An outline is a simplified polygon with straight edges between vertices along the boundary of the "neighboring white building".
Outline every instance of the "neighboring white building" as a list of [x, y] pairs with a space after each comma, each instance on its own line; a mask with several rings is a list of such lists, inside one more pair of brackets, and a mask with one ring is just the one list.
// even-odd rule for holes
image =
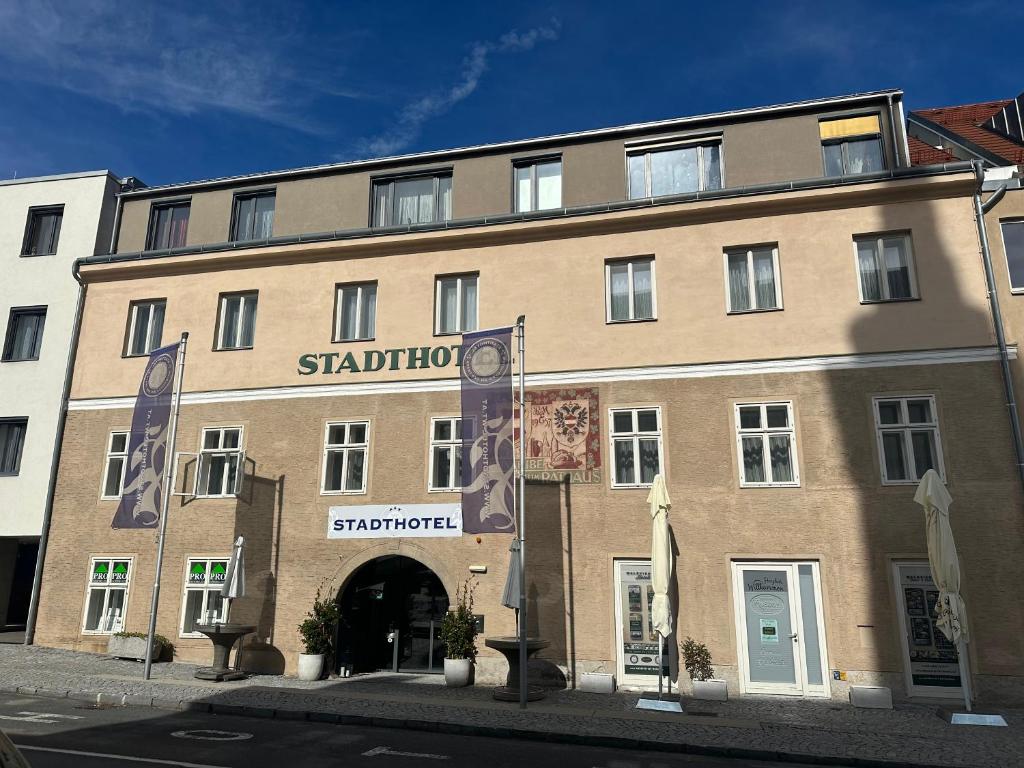
[[40, 537], [43, 525], [77, 310], [79, 287], [71, 271], [75, 259], [108, 251], [115, 217], [116, 197], [123, 182], [106, 170], [0, 181], [0, 415], [0, 630], [18, 628], [26, 622]]

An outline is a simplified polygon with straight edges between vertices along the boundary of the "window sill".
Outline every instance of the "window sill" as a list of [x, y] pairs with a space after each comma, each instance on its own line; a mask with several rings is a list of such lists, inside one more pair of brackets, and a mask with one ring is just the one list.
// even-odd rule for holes
[[919, 296], [913, 296], [913, 297], [889, 299], [871, 300], [860, 299], [860, 305], [896, 304], [920, 301], [921, 300]]
[[144, 359], [150, 356], [152, 351], [155, 351], [155, 348], [149, 352], [140, 354], [130, 354], [122, 353], [122, 359]]
[[102, 502], [117, 502], [121, 500], [122, 496], [101, 496], [99, 500]]
[[320, 493], [321, 496], [356, 496], [367, 495], [366, 490], [354, 491], [328, 491], [322, 490]]
[[645, 490], [653, 487], [653, 482], [648, 484], [619, 485], [614, 484], [610, 486], [611, 490]]
[[57, 252], [52, 252], [50, 253], [40, 253], [36, 254], [32, 253], [23, 253], [19, 254], [19, 258], [31, 258], [45, 256], [55, 256]]
[[464, 330], [444, 332], [439, 331], [435, 330], [433, 334], [434, 337], [448, 337], [459, 336], [468, 333], [475, 333], [478, 329], [472, 330]]
[[213, 500], [236, 499], [240, 498], [240, 494], [211, 495], [203, 495], [197, 494], [193, 497], [197, 500]]
[[786, 483], [747, 483], [741, 482], [739, 487], [742, 489], [767, 489], [790, 488], [800, 488], [801, 486], [800, 482]]
[[220, 348], [214, 347], [212, 351], [217, 352], [224, 352], [241, 351], [252, 350], [255, 346], [242, 346], [238, 347], [226, 347]]
[[13, 473], [0, 473], [0, 478], [12, 477], [16, 477], [19, 476], [20, 472], [15, 472]]
[[443, 493], [460, 493], [464, 489], [460, 486], [461, 487], [443, 488], [428, 488], [428, 493], [432, 493], [436, 494]]
[[[881, 486], [885, 488], [901, 488], [918, 486], [920, 484], [920, 480], [887, 480], [881, 482]], [[948, 482], [945, 477], [940, 474], [940, 480], [945, 484]]]
[[1024, 287], [1019, 287], [1021, 288], [1011, 288], [1010, 293], [1013, 295], [1024, 295]]
[[32, 357], [30, 358], [6, 358], [0, 359], [0, 363], [9, 363], [30, 362], [34, 362], [39, 361], [40, 357]]
[[645, 323], [656, 322], [658, 318], [656, 316], [651, 318], [621, 319], [606, 319], [606, 325], [615, 325], [639, 323]]
[[740, 315], [759, 314], [775, 312], [781, 312], [785, 308], [781, 307], [758, 308], [741, 310], [727, 310], [727, 315]]
[[342, 339], [332, 339], [331, 344], [349, 344], [356, 343], [375, 342], [377, 338], [373, 337], [368, 337], [364, 338]]

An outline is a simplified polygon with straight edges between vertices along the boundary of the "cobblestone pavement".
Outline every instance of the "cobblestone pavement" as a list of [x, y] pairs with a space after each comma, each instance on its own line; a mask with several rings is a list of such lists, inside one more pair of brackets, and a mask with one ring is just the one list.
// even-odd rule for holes
[[217, 683], [195, 680], [195, 665], [174, 662], [154, 665], [152, 680], [142, 681], [142, 664], [99, 655], [37, 647], [0, 645], [0, 689], [11, 691], [19, 688], [73, 694], [84, 692], [129, 698], [127, 703], [230, 711], [237, 707], [281, 717], [354, 720], [419, 728], [430, 727], [537, 738], [615, 739], [627, 742], [760, 756], [774, 752], [788, 757], [813, 756], [819, 760], [868, 761], [898, 765], [1008, 766], [1024, 764], [1024, 710], [1003, 711], [1009, 728], [953, 727], [936, 715], [936, 705], [900, 705], [894, 710], [862, 710], [832, 701], [754, 697], [718, 702], [684, 700], [685, 715], [635, 710], [637, 694], [602, 695], [558, 690], [521, 712], [516, 705], [493, 701], [489, 686], [448, 689], [439, 676], [378, 674], [306, 683], [285, 676], [255, 675], [244, 681]]

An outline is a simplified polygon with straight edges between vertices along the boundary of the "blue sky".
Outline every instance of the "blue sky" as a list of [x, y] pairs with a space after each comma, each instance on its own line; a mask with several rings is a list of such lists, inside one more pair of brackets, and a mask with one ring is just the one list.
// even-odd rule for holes
[[994, 2], [684, 3], [680, 2], [411, 3], [393, 2], [121, 2], [117, 0], [0, 0], [0, 178], [107, 168], [157, 184], [480, 143], [892, 87], [904, 88], [909, 109], [1010, 97], [1024, 90], [1024, 3]]

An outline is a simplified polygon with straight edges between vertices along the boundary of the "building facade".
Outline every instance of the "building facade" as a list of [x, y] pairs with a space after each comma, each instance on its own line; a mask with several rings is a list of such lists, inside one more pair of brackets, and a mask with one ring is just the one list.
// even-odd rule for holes
[[[210, 654], [195, 622], [225, 616], [217, 591], [234, 537], [245, 536], [248, 594], [231, 608], [231, 619], [256, 625], [244, 656], [253, 668], [292, 672], [300, 649], [296, 630], [319, 588], [337, 596], [342, 611], [336, 667], [439, 669], [436, 624], [467, 578], [487, 636], [514, 634], [515, 616], [500, 604], [511, 536], [452, 532], [444, 522], [459, 500], [459, 370], [462, 332], [526, 321], [527, 567], [530, 632], [550, 641], [539, 673], [570, 683], [580, 671], [612, 671], [621, 685], [648, 686], [660, 663], [649, 624], [650, 519], [645, 501], [654, 474], [666, 477], [677, 558], [673, 590], [679, 637], [704, 640], [733, 692], [842, 697], [851, 682], [882, 682], [900, 695], [958, 695], [956, 661], [933, 628], [922, 511], [912, 500], [918, 477], [934, 467], [950, 487], [972, 621], [972, 656], [982, 696], [1017, 697], [1023, 671], [1018, 600], [1021, 500], [973, 214], [974, 173], [968, 164], [910, 168], [897, 90], [482, 147], [123, 193], [116, 251], [78, 264], [87, 289], [51, 528], [37, 639], [45, 645], [102, 651], [112, 630], [145, 630], [156, 557], [152, 531], [113, 529], [136, 390], [150, 350], [189, 334], [157, 631], [173, 640], [178, 658], [200, 661]], [[500, 678], [504, 661], [481, 647], [478, 681]]]
[[74, 260], [109, 251], [118, 180], [106, 171], [87, 173], [0, 181], [0, 261], [3, 280], [0, 289], [0, 321], [3, 325], [3, 348], [0, 357], [0, 627], [23, 628], [27, 620], [38, 549], [50, 487], [61, 406], [67, 375], [79, 287], [71, 273]]

